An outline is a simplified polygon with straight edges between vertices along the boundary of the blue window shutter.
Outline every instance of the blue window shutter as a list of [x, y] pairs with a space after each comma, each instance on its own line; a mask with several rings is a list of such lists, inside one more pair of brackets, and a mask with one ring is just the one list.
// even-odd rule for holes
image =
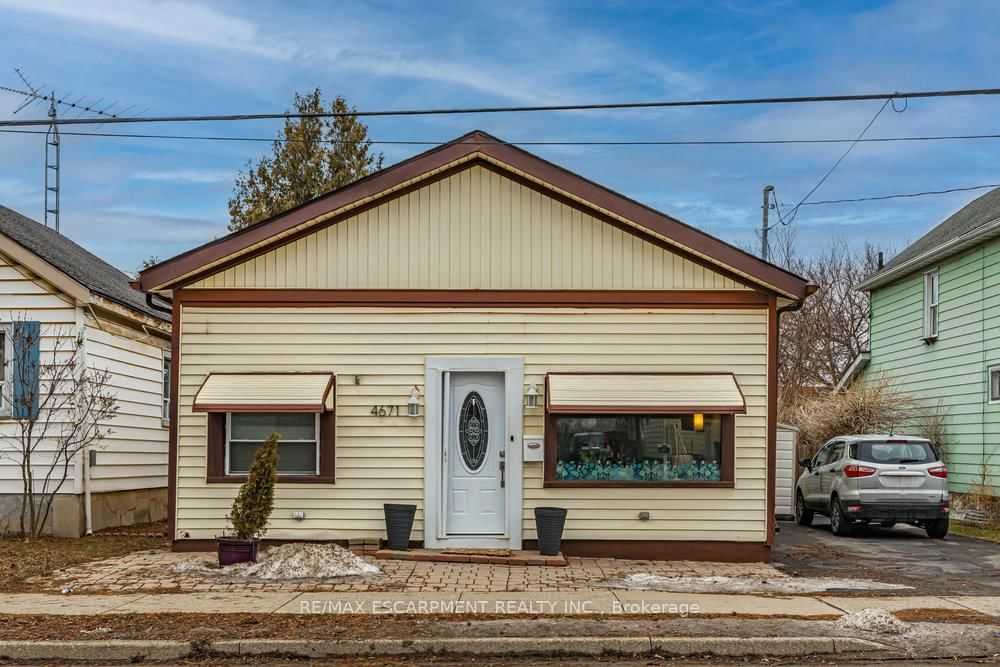
[[[39, 408], [40, 322], [36, 321], [14, 322], [12, 329], [12, 392], [13, 396], [12, 415], [14, 419], [26, 419], [36, 416]], [[30, 406], [27, 404], [30, 396]]]

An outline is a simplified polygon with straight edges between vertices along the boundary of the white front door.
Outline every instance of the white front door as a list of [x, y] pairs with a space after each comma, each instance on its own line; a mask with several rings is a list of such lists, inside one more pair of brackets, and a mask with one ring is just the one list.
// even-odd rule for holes
[[442, 452], [446, 516], [445, 526], [447, 535], [503, 535], [506, 530], [505, 468], [506, 464], [506, 428], [504, 372], [449, 372], [445, 383], [447, 407], [444, 411]]

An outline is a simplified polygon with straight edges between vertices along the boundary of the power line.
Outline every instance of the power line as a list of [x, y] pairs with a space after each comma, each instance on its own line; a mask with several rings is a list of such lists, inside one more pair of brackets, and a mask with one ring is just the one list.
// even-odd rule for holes
[[[794, 221], [800, 208], [812, 194], [814, 194], [847, 157], [868, 131], [874, 124], [886, 107], [893, 103], [893, 99], [887, 99], [863, 129], [858, 136], [841, 156], [816, 184], [799, 202], [792, 210], [787, 222], [779, 217], [781, 224], [789, 224]], [[901, 110], [896, 110], [893, 104], [893, 109], [899, 113], [905, 111], [905, 107]]]
[[[983, 134], [907, 136], [895, 137], [807, 139], [716, 140], [690, 139], [595, 141], [581, 140], [530, 140], [505, 142], [485, 141], [467, 142], [471, 145], [494, 145], [498, 143], [519, 146], [682, 146], [781, 145], [816, 144], [918, 142], [961, 140], [1000, 139], [1000, 133], [985, 133]], [[62, 131], [62, 136], [156, 139], [197, 140], [209, 141], [303, 143], [308, 140], [295, 139], [206, 135], [190, 135]], [[441, 145], [447, 141], [423, 140], [371, 140], [373, 145], [399, 145], [432, 146]], [[0, 129], [0, 133], [13, 134], [45, 134], [39, 130]], [[317, 142], [344, 145], [357, 145], [367, 141], [351, 141], [320, 139]]]
[[885, 200], [947, 194], [957, 192], [961, 192], [1000, 187], [1000, 184], [985, 184], [983, 185], [951, 188], [942, 190], [895, 194], [856, 198], [827, 200], [811, 202], [805, 202], [802, 206], [835, 204], [848, 203]]
[[[635, 102], [491, 107], [469, 107], [332, 112], [201, 115], [150, 117], [120, 117], [101, 119], [102, 123], [207, 122], [309, 118], [407, 116], [569, 111], [638, 109], [688, 107], [787, 104], [831, 102], [852, 102], [870, 100], [886, 100], [1000, 95], [1000, 88], [878, 93], [859, 95], [828, 95], [797, 97], [781, 97]], [[48, 125], [51, 121], [46, 120], [0, 121], [0, 126], [17, 126]], [[59, 119], [59, 124], [94, 124], [100, 122], [93, 119], [78, 118], [74, 119]]]

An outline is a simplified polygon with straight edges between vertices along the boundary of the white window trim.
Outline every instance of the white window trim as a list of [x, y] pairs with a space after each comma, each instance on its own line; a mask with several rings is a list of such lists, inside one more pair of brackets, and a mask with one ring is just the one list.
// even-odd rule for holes
[[3, 335], [3, 353], [4, 357], [3, 362], [3, 379], [0, 383], [0, 417], [12, 417], [13, 379], [12, 356], [13, 358], [11, 327], [11, 323], [0, 323], [0, 331]]
[[[287, 476], [300, 476], [313, 475], [318, 476], [320, 473], [320, 458], [321, 454], [320, 447], [320, 413], [314, 414], [314, 440], [293, 440], [283, 439], [279, 441], [279, 452], [281, 443], [307, 443], [314, 442], [316, 448], [315, 469], [313, 472], [278, 472], [278, 477]], [[232, 429], [231, 424], [232, 413], [226, 413], [225, 470], [226, 476], [245, 476], [248, 471], [241, 471], [233, 472], [230, 467], [230, 446]], [[248, 440], [236, 440], [236, 442], [257, 442]]]
[[[937, 340], [940, 332], [940, 277], [939, 268], [923, 273], [923, 296], [922, 303], [923, 337], [926, 341]], [[936, 285], [936, 290], [932, 289]], [[932, 294], [935, 290], [937, 294]]]
[[988, 404], [1000, 404], [1000, 395], [994, 397], [992, 390], [993, 375], [996, 374], [1000, 377], [1000, 364], [995, 364], [987, 368], [987, 390], [986, 392]]
[[161, 422], [163, 427], [169, 427], [170, 423], [170, 398], [172, 362], [170, 353], [164, 353], [161, 363], [161, 376], [166, 369], [166, 365], [170, 364], [170, 371], [168, 371], [162, 381], [161, 392], [162, 405], [161, 412]]

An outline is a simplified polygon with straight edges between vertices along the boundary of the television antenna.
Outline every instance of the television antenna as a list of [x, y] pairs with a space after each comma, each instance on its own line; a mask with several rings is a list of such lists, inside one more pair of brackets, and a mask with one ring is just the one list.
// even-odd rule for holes
[[45, 136], [44, 201], [44, 222], [47, 227], [51, 225], [58, 234], [60, 230], [60, 221], [61, 141], [57, 120], [60, 109], [69, 113], [78, 111], [77, 118], [89, 113], [100, 117], [115, 118], [133, 108], [134, 105], [113, 113], [112, 109], [118, 104], [118, 99], [110, 103], [104, 103], [104, 97], [92, 102], [85, 102], [87, 95], [81, 96], [73, 102], [69, 95], [57, 96], [54, 89], [44, 93], [44, 85], [35, 85], [21, 68], [15, 66], [14, 71], [21, 80], [23, 88], [0, 86], [0, 90], [21, 95], [25, 98], [13, 113], [16, 114], [25, 109], [37, 105], [48, 105], [47, 114], [51, 121]]

